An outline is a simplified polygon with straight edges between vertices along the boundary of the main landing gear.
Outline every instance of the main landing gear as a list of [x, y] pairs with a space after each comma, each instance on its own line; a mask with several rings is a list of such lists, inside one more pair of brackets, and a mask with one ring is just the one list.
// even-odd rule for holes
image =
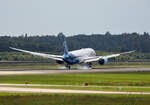
[[88, 70], [89, 69], [93, 68], [92, 67], [92, 63], [91, 62], [87, 63]]
[[66, 69], [69, 70], [71, 69], [71, 66], [70, 65], [66, 65]]

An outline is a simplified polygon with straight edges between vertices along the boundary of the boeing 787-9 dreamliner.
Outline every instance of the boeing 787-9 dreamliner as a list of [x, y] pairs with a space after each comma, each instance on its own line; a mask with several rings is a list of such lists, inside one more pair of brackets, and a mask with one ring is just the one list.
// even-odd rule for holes
[[83, 63], [87, 65], [90, 69], [92, 65], [92, 62], [96, 62], [96, 61], [101, 65], [103, 65], [107, 63], [108, 61], [108, 59], [113, 58], [119, 56], [123, 54], [126, 54], [134, 52], [135, 50], [134, 51], [130, 51], [122, 53], [115, 54], [104, 56], [96, 56], [96, 53], [94, 49], [90, 48], [84, 48], [77, 50], [72, 51], [68, 51], [67, 43], [66, 42], [65, 37], [64, 39], [63, 45], [64, 47], [64, 54], [62, 55], [58, 55], [46, 54], [42, 53], [34, 52], [29, 51], [16, 48], [10, 47], [11, 49], [19, 51], [26, 53], [28, 53], [34, 55], [43, 57], [48, 58], [55, 60], [57, 60], [55, 61], [59, 64], [65, 64], [66, 69], [70, 69], [71, 65], [78, 64], [83, 64]]

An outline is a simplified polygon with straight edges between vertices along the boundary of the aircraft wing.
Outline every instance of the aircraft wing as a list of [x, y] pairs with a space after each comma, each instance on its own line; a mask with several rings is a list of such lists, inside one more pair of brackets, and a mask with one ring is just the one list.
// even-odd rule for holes
[[11, 47], [10, 48], [10, 49], [22, 52], [28, 53], [34, 55], [43, 57], [52, 59], [56, 60], [63, 61], [63, 56], [59, 55], [54, 55], [41, 53], [33, 52], [25, 50], [15, 48]]
[[100, 56], [88, 57], [83, 60], [84, 63], [92, 62], [97, 61], [100, 59], [107, 59], [117, 57], [124, 54], [128, 54], [136, 51], [134, 50], [132, 51], [130, 51], [122, 53], [115, 54], [104, 56]]

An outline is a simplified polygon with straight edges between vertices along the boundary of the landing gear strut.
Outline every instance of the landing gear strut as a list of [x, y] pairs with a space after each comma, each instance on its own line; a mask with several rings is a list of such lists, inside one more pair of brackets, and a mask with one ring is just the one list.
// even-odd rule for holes
[[90, 62], [91, 63], [87, 63], [87, 66], [90, 70], [92, 67], [92, 63]]
[[71, 66], [70, 65], [66, 65], [66, 69], [69, 70], [71, 69]]

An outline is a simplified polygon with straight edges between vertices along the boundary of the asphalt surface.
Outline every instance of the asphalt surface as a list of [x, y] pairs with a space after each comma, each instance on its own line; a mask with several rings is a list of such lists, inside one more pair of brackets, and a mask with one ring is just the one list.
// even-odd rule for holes
[[39, 70], [37, 69], [38, 70], [33, 69], [35, 70], [29, 69], [0, 69], [0, 75], [13, 75], [28, 74], [53, 74], [68, 73], [109, 73], [118, 72], [116, 73], [125, 72], [150, 72], [150, 68], [142, 68], [136, 67], [138, 68], [114, 68], [100, 69], [96, 69], [82, 70], [83, 69], [79, 70], [74, 70], [76, 69], [72, 70], [68, 70], [58, 69], [53, 70], [55, 69], [43, 70]]
[[49, 89], [35, 88], [30, 88], [16, 87], [0, 87], [0, 91], [5, 92], [14, 92], [19, 93], [17, 92], [22, 93], [75, 93], [90, 94], [138, 94], [143, 95], [141, 94], [146, 95], [150, 95], [150, 92], [121, 92], [107, 91], [95, 91], [81, 90], [77, 90], [63, 89]]

